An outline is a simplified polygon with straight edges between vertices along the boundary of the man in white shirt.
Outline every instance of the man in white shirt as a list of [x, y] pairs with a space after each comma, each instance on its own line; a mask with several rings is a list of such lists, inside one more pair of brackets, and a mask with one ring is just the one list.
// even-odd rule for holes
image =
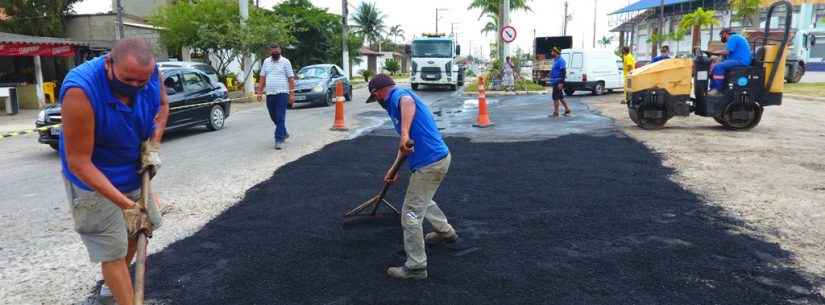
[[281, 50], [278, 44], [273, 43], [270, 47], [271, 51], [271, 57], [264, 60], [260, 71], [260, 77], [257, 91], [258, 101], [261, 101], [261, 95], [265, 93], [267, 106], [271, 119], [275, 125], [275, 130], [274, 134], [276, 151], [282, 149], [283, 142], [289, 137], [286, 127], [285, 120], [287, 104], [292, 107], [295, 100], [295, 79], [293, 70], [290, 61], [286, 58], [281, 56]]

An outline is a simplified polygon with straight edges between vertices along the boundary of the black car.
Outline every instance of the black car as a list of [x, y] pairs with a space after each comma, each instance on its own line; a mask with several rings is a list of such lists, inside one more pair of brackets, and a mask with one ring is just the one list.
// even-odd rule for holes
[[310, 103], [324, 105], [335, 105], [335, 97], [336, 83], [339, 81], [343, 82], [344, 96], [346, 101], [350, 101], [352, 96], [352, 87], [349, 80], [338, 66], [329, 64], [321, 64], [303, 67], [297, 72], [296, 91], [296, 103]]
[[[228, 98], [228, 92], [223, 88], [214, 84], [204, 72], [190, 68], [176, 67], [172, 68], [160, 67], [159, 71], [163, 78], [170, 104], [170, 112], [166, 130], [168, 131], [193, 126], [204, 125], [210, 130], [217, 130], [223, 128], [226, 119], [229, 115], [231, 102]], [[50, 146], [57, 151], [59, 141], [61, 117], [60, 104], [45, 108], [41, 111], [35, 124], [39, 129], [39, 142]]]

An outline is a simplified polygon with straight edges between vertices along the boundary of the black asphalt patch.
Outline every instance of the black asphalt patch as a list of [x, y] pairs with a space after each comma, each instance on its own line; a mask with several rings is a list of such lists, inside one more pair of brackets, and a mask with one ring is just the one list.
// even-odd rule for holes
[[[408, 282], [386, 279], [385, 268], [403, 263], [400, 226], [377, 223], [342, 229], [342, 214], [377, 193], [398, 141], [392, 137], [368, 136], [334, 144], [280, 168], [272, 178], [249, 190], [244, 199], [192, 236], [175, 243], [149, 258], [148, 297], [155, 302], [172, 304], [600, 304], [824, 304], [825, 300], [813, 291], [814, 285], [804, 276], [786, 267], [791, 255], [775, 244], [736, 232], [742, 224], [702, 202], [700, 198], [667, 179], [673, 170], [663, 167], [659, 158], [633, 139], [616, 136], [570, 135], [543, 141], [508, 143], [470, 143], [466, 138], [448, 138], [453, 157], [452, 169], [435, 197], [462, 238], [453, 245], [429, 247], [429, 280]], [[400, 206], [406, 178], [390, 191], [390, 200]]]

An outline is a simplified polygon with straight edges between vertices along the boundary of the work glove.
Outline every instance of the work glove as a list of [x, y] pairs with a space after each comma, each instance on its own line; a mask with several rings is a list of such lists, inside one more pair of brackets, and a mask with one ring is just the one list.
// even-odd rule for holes
[[150, 238], [152, 237], [153, 228], [145, 209], [136, 204], [135, 206], [123, 210], [124, 217], [126, 222], [128, 238], [132, 240], [137, 240], [139, 232], [145, 232], [146, 236]]
[[159, 155], [160, 151], [160, 144], [150, 140], [146, 140], [141, 145], [141, 168], [139, 171], [139, 175], [148, 170], [151, 177], [155, 176], [161, 165], [161, 160]]

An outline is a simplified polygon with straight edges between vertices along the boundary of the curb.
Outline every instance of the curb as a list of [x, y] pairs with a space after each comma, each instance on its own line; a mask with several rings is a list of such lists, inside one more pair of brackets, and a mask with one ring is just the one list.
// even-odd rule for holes
[[[545, 91], [516, 91], [512, 92], [508, 91], [487, 91], [485, 96], [507, 96], [530, 95], [545, 95], [548, 93]], [[465, 92], [464, 95], [467, 96], [476, 96], [479, 94], [476, 92]]]
[[801, 95], [791, 94], [784, 94], [784, 97], [787, 97], [792, 99], [808, 101], [821, 102], [825, 102], [825, 98], [823, 97], [817, 97]]

